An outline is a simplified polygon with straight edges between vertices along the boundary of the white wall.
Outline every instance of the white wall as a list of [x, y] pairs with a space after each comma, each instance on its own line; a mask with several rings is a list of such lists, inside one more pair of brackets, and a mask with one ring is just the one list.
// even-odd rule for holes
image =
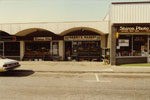
[[14, 23], [10, 24], [0, 24], [0, 30], [3, 31], [4, 31], [10, 34], [14, 35], [21, 31], [28, 29], [35, 28], [39, 28], [47, 30], [52, 32], [56, 34], [60, 34], [65, 31], [73, 28], [82, 27], [87, 27], [92, 28], [97, 30], [101, 33], [104, 34], [108, 34], [108, 21], [88, 21], [86, 22], [53, 22], [37, 23], [39, 22], [35, 23], [16, 23], [12, 24]]
[[134, 3], [132, 4], [111, 4], [110, 11], [110, 19], [111, 23], [150, 23], [150, 3]]

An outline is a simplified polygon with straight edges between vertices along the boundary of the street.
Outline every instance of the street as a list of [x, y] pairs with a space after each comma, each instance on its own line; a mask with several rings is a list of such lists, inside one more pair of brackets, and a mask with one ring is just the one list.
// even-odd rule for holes
[[41, 72], [35, 72], [31, 70], [21, 70], [17, 69], [19, 70], [9, 71], [11, 72], [0, 73], [0, 99], [3, 100], [150, 100], [150, 77], [116, 77], [106, 76], [102, 73], [63, 73]]

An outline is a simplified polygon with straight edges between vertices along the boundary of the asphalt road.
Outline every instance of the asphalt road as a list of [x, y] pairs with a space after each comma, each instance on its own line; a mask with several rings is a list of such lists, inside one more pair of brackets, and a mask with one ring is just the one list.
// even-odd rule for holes
[[35, 72], [31, 70], [15, 70], [17, 71], [13, 71], [4, 73], [0, 73], [0, 100], [150, 100], [150, 77], [129, 77], [131, 76], [125, 77], [116, 77], [106, 76], [100, 73], [61, 73], [39, 72]]

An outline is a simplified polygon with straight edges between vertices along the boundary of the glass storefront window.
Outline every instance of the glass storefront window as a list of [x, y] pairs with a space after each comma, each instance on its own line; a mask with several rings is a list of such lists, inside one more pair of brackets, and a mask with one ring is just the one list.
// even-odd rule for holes
[[48, 56], [52, 55], [50, 53], [50, 42], [26, 42], [25, 45], [25, 56], [39, 56], [39, 57], [48, 55]]
[[4, 42], [4, 56], [20, 56], [20, 42]]
[[50, 42], [28, 42], [24, 45], [26, 45], [26, 52], [49, 52], [50, 48]]
[[134, 35], [133, 38], [133, 56], [146, 56], [147, 54], [147, 36], [145, 35]]
[[4, 48], [4, 43], [2, 42], [0, 42], [0, 56], [3, 56]]
[[73, 44], [73, 55], [74, 55], [78, 56], [76, 57], [79, 61], [86, 60], [96, 60], [94, 59], [99, 60], [100, 60], [101, 50], [101, 48], [100, 41], [74, 41]]
[[148, 53], [147, 47], [148, 49], [147, 40], [147, 35], [119, 35], [119, 37], [116, 41], [116, 55], [119, 56], [147, 56], [147, 51]]
[[132, 35], [120, 35], [116, 42], [116, 43], [117, 48], [116, 46], [117, 56], [131, 56], [132, 54]]

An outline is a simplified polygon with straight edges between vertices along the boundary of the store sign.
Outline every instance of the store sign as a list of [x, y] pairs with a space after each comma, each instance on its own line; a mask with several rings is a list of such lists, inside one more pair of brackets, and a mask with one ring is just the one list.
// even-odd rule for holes
[[119, 46], [122, 47], [128, 47], [129, 45], [129, 40], [127, 39], [119, 39]]
[[[5, 40], [14, 40], [14, 38], [13, 36], [0, 36], [0, 40], [4, 41]], [[16, 39], [16, 36], [15, 38]], [[15, 41], [16, 41], [16, 40], [15, 40]]]
[[118, 30], [118, 32], [127, 33], [134, 33], [143, 32], [141, 33], [145, 32], [143, 33], [147, 32], [145, 33], [150, 32], [150, 26], [120, 26]]
[[34, 37], [34, 41], [51, 41], [52, 39], [52, 37]]
[[69, 41], [76, 40], [80, 41], [83, 40], [101, 40], [101, 36], [98, 36], [89, 35], [85, 36], [66, 36], [65, 35], [64, 40], [71, 40]]

